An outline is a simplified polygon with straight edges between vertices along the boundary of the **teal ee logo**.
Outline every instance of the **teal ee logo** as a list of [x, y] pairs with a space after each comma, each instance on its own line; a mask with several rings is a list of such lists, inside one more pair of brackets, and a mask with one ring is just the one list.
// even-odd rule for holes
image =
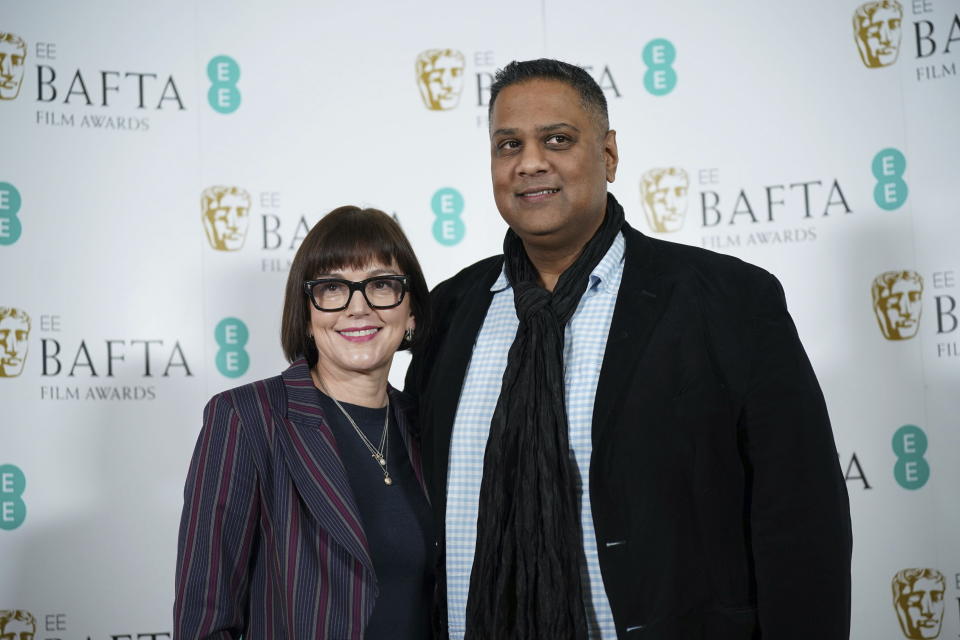
[[465, 237], [465, 223], [459, 218], [464, 209], [464, 200], [460, 192], [455, 189], [447, 187], [436, 191], [431, 200], [431, 207], [436, 218], [432, 227], [434, 237], [441, 245], [450, 246], [458, 244]]
[[208, 102], [215, 111], [222, 114], [231, 114], [239, 108], [241, 101], [241, 94], [236, 85], [240, 77], [240, 68], [236, 61], [229, 56], [221, 55], [211, 59], [207, 66], [207, 75], [212, 84], [208, 92]]
[[644, 75], [644, 86], [649, 93], [656, 96], [662, 96], [670, 93], [675, 87], [677, 83], [677, 75], [672, 66], [676, 58], [676, 50], [672, 43], [668, 40], [660, 38], [652, 40], [645, 45], [642, 56], [647, 69]]
[[903, 176], [906, 166], [905, 156], [898, 150], [894, 148], [886, 148], [876, 154], [872, 162], [872, 172], [877, 181], [874, 191], [874, 199], [877, 205], [885, 210], [895, 210], [904, 204], [908, 195], [908, 188]]
[[17, 215], [21, 207], [21, 197], [19, 192], [12, 184], [5, 182], [0, 182], [0, 245], [10, 245], [16, 243], [21, 234], [22, 228]]
[[214, 336], [219, 349], [216, 355], [216, 367], [221, 374], [230, 378], [235, 378], [243, 375], [249, 369], [249, 355], [244, 349], [249, 337], [249, 333], [245, 324], [237, 318], [228, 317], [221, 320], [215, 328]]
[[0, 465], [0, 529], [9, 531], [17, 528], [22, 525], [26, 517], [26, 506], [22, 498], [26, 482], [24, 473], [17, 466], [10, 464]]
[[893, 450], [897, 457], [897, 461], [894, 467], [894, 476], [898, 484], [902, 487], [909, 490], [918, 490], [926, 484], [930, 475], [930, 467], [924, 457], [928, 445], [926, 436], [922, 429], [914, 425], [904, 425], [895, 432], [892, 444]]

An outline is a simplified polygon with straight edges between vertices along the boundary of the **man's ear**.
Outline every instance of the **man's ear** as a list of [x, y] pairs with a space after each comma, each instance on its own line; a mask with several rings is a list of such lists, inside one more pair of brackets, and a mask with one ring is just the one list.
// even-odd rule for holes
[[614, 182], [619, 161], [618, 149], [616, 139], [616, 131], [611, 129], [604, 135], [604, 154], [606, 174], [606, 180], [610, 183]]

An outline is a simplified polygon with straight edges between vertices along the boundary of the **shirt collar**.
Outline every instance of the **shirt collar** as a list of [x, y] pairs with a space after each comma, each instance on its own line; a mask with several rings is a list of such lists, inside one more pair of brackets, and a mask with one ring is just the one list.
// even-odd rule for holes
[[[594, 289], [604, 292], [606, 284], [610, 282], [623, 263], [625, 248], [625, 241], [622, 231], [616, 237], [605, 255], [591, 273], [588, 289]], [[505, 261], [500, 275], [490, 288], [491, 293], [498, 293], [511, 287], [506, 274]]]

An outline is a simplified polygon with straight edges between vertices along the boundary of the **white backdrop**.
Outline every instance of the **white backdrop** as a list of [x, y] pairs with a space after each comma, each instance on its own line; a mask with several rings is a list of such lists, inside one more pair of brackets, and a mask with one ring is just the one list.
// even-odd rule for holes
[[[555, 57], [586, 66], [605, 89], [622, 156], [614, 192], [633, 226], [659, 237], [725, 252], [767, 268], [782, 280], [793, 315], [825, 392], [850, 493], [855, 540], [853, 638], [902, 638], [890, 582], [902, 568], [931, 568], [944, 577], [943, 599], [930, 605], [943, 639], [960, 635], [960, 418], [960, 185], [960, 75], [960, 0], [905, 0], [867, 11], [860, 55], [854, 26], [858, 0], [799, 3], [626, 1], [521, 3], [493, 0], [472, 5], [402, 2], [363, 5], [286, 1], [265, 4], [188, 0], [149, 4], [102, 0], [84, 3], [1, 1], [0, 84], [0, 624], [33, 626], [37, 638], [170, 637], [177, 527], [185, 475], [206, 398], [223, 389], [278, 373], [285, 365], [279, 345], [280, 312], [287, 266], [306, 228], [340, 204], [373, 205], [395, 214], [415, 246], [431, 285], [499, 249], [505, 226], [496, 213], [490, 188], [486, 112], [491, 73], [514, 58]], [[226, 250], [214, 248], [204, 228], [201, 194], [210, 187], [235, 187], [241, 204], [217, 224], [235, 227]], [[429, 109], [417, 84], [418, 55], [448, 50], [428, 61], [445, 96]], [[890, 271], [917, 273], [882, 293], [879, 321], [870, 292], [875, 277]], [[669, 231], [656, 232], [645, 215], [646, 198], [673, 216]], [[672, 167], [673, 190], [662, 180], [642, 192], [643, 174]], [[880, 323], [900, 313], [901, 328], [886, 338]], [[390, 378], [400, 387], [407, 359], [398, 356]], [[797, 615], [817, 615], [815, 593]]]

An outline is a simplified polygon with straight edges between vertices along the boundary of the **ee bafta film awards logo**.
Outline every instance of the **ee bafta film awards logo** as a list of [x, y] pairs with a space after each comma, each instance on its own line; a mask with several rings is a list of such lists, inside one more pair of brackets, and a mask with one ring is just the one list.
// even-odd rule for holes
[[221, 320], [215, 328], [214, 334], [215, 340], [219, 348], [216, 354], [215, 361], [218, 370], [224, 377], [235, 378], [241, 376], [248, 370], [250, 362], [249, 353], [244, 349], [249, 339], [249, 330], [243, 321], [234, 317], [226, 317]]
[[[26, 486], [26, 476], [20, 468], [11, 464], [0, 465], [0, 530], [9, 531], [16, 529], [22, 525], [26, 518], [26, 504], [23, 499]], [[8, 637], [0, 635], [0, 639]]]
[[240, 78], [240, 66], [231, 56], [219, 55], [210, 60], [207, 67], [207, 74], [211, 84], [208, 93], [208, 101], [212, 109], [221, 114], [231, 114], [239, 108], [242, 96], [237, 84]]
[[18, 241], [22, 232], [22, 225], [18, 217], [22, 204], [21, 194], [13, 184], [6, 182], [0, 182], [0, 246], [12, 245]]
[[0, 32], [0, 100], [12, 100], [18, 97], [23, 79], [27, 49], [25, 41], [14, 33]]
[[436, 111], [452, 110], [458, 106], [463, 86], [465, 74], [465, 57], [459, 50], [449, 49], [428, 49], [418, 54], [415, 64], [417, 84], [426, 109]]
[[930, 568], [907, 568], [896, 573], [892, 580], [893, 605], [904, 637], [910, 640], [933, 640], [940, 636], [945, 607], [945, 577], [939, 570]]
[[202, 220], [208, 241], [212, 248], [219, 251], [238, 251], [244, 244], [249, 223], [251, 204], [250, 196], [244, 189], [234, 186], [213, 186], [203, 190], [201, 198]]
[[0, 306], [0, 378], [10, 378], [19, 376], [23, 370], [28, 351], [31, 322], [29, 315], [24, 311], [14, 308]]
[[670, 41], [662, 38], [658, 38], [646, 43], [642, 53], [642, 58], [647, 68], [643, 80], [645, 88], [652, 96], [663, 96], [669, 94], [677, 86], [677, 74], [673, 66], [676, 59], [676, 49]]
[[650, 229], [656, 232], [674, 232], [680, 230], [684, 225], [687, 208], [687, 198], [689, 190], [689, 179], [686, 171], [678, 167], [652, 168], [641, 176], [641, 200]]
[[868, 68], [880, 68], [890, 66], [897, 61], [901, 41], [903, 9], [898, 0], [873, 0], [860, 5], [855, 11], [853, 17], [853, 35], [862, 62]]
[[23, 640], [34, 640], [36, 632], [36, 619], [29, 611], [21, 610], [0, 610], [0, 639]]
[[463, 195], [456, 189], [449, 187], [445, 187], [436, 191], [431, 199], [431, 207], [436, 218], [432, 227], [433, 234], [437, 242], [445, 246], [453, 246], [462, 241], [466, 232], [465, 224], [461, 218], [465, 205]]
[[876, 276], [871, 287], [873, 309], [883, 336], [889, 341], [899, 341], [911, 339], [917, 334], [922, 310], [923, 278], [919, 273], [909, 270], [888, 271]]

